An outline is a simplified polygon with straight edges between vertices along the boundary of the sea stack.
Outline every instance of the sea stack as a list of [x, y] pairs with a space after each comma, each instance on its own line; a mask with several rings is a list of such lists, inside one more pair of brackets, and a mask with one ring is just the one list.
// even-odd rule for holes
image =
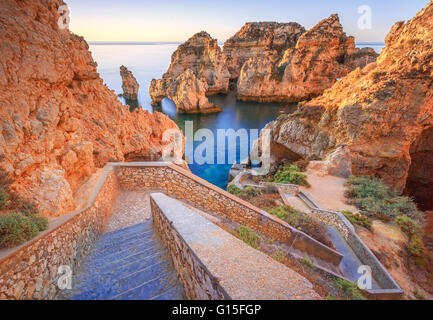
[[129, 71], [126, 67], [122, 65], [120, 68], [120, 74], [122, 78], [123, 97], [128, 100], [138, 100], [138, 98], [139, 84], [134, 76], [131, 71]]
[[153, 104], [159, 104], [162, 99], [166, 97], [174, 101], [179, 112], [184, 113], [213, 113], [222, 111], [219, 107], [209, 102], [207, 95], [209, 95], [228, 92], [230, 74], [225, 64], [221, 49], [218, 45], [217, 40], [212, 38], [209, 34], [204, 31], [196, 34], [183, 44], [179, 46], [172, 56], [171, 65], [161, 79], [157, 80], [153, 79], [149, 91]]

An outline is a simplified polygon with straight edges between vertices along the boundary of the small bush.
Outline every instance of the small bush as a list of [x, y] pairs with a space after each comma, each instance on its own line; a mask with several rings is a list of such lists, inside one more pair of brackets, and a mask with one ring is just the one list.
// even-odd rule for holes
[[408, 250], [412, 257], [415, 258], [423, 258], [425, 250], [422, 238], [419, 234], [415, 234], [417, 235], [413, 235], [410, 240], [408, 246]]
[[366, 300], [366, 299], [362, 294], [360, 290], [356, 284], [351, 282], [344, 279], [339, 278], [335, 280], [335, 285], [336, 287], [346, 299], [355, 300]]
[[250, 186], [247, 187], [240, 191], [239, 195], [244, 199], [248, 199], [253, 198], [261, 194], [260, 190], [258, 188]]
[[358, 225], [366, 228], [370, 230], [371, 230], [372, 223], [370, 219], [367, 217], [363, 215], [359, 214], [355, 214], [349, 211], [342, 211], [342, 214], [354, 225]]
[[35, 220], [29, 217], [24, 216], [18, 213], [14, 212], [0, 217], [0, 247], [14, 247], [19, 245], [31, 239], [36, 236], [40, 232], [39, 227]]
[[303, 264], [313, 269], [315, 269], [315, 263], [314, 261], [307, 258], [302, 258], [301, 257], [300, 262]]
[[417, 222], [405, 215], [403, 215], [395, 218], [394, 222], [400, 227], [402, 231], [408, 235], [410, 237], [421, 232], [421, 228], [419, 224]]
[[297, 229], [304, 232], [318, 241], [326, 245], [326, 246], [333, 247], [333, 243], [329, 236], [325, 227], [317, 220], [313, 218], [306, 214], [297, 211], [290, 206], [282, 206], [268, 210], [269, 213], [288, 223], [288, 224]]
[[283, 262], [286, 258], [286, 254], [283, 250], [279, 250], [279, 251], [274, 252], [272, 256], [273, 259], [279, 262]]
[[348, 180], [347, 185], [348, 189], [346, 193], [346, 196], [351, 199], [353, 204], [360, 209], [362, 213], [370, 217], [388, 218], [394, 218], [401, 215], [405, 215], [417, 221], [422, 221], [423, 213], [417, 209], [416, 205], [411, 198], [407, 197], [399, 196], [397, 192], [383, 184], [379, 179], [366, 177], [352, 177]]
[[301, 172], [299, 168], [297, 166], [293, 165], [289, 164], [291, 165], [286, 165], [279, 169], [277, 173], [275, 174], [274, 178], [274, 182], [278, 183], [291, 184], [301, 185], [303, 186], [310, 187], [310, 185], [307, 180], [307, 176]]
[[259, 244], [260, 236], [256, 233], [246, 226], [241, 226], [238, 231], [239, 235], [242, 240], [243, 241], [249, 245], [254, 248], [258, 248], [259, 246]]
[[228, 192], [234, 195], [238, 195], [240, 192], [242, 190], [235, 185], [229, 185], [228, 190]]
[[1, 187], [0, 188], [0, 210], [3, 210], [7, 208], [7, 205], [9, 197], [7, 192], [6, 192], [5, 188]]

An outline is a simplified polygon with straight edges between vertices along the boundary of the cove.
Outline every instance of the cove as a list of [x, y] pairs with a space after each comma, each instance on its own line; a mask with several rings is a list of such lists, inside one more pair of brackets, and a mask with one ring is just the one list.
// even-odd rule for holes
[[[296, 110], [297, 106], [293, 104], [246, 102], [236, 100], [236, 93], [232, 91], [225, 95], [216, 95], [209, 98], [211, 102], [216, 104], [224, 110], [220, 113], [207, 115], [203, 114], [181, 114], [177, 113], [175, 104], [170, 99], [164, 99], [160, 107], [155, 110], [167, 114], [179, 127], [185, 133], [185, 121], [192, 121], [194, 126], [194, 133], [201, 129], [210, 129], [216, 138], [218, 129], [232, 129], [236, 131], [240, 129], [245, 129], [250, 133], [251, 129], [261, 130], [268, 122], [275, 120], [281, 113], [292, 113]], [[229, 162], [228, 155], [231, 152], [236, 153], [236, 160], [238, 163], [243, 160], [240, 156], [240, 146], [238, 142], [235, 146], [236, 150], [230, 150], [227, 140], [224, 146], [220, 146], [215, 143], [213, 155], [214, 159], [213, 163], [198, 164], [194, 162], [188, 166], [193, 173], [211, 183], [223, 189], [227, 188], [229, 172], [234, 162]], [[223, 151], [226, 155], [226, 164], [217, 164], [217, 154]], [[187, 141], [186, 144], [193, 144], [194, 151], [202, 143], [199, 141]], [[226, 150], [218, 150], [223, 147]]]

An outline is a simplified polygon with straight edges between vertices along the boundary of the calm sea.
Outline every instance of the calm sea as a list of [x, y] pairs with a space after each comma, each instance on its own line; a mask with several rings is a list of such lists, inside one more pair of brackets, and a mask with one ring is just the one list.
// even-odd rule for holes
[[[122, 93], [121, 85], [122, 83], [119, 69], [121, 65], [127, 66], [133, 73], [140, 85], [139, 96], [139, 105], [150, 112], [159, 111], [163, 112], [175, 121], [182, 130], [184, 130], [186, 121], [192, 121], [195, 132], [200, 129], [209, 129], [215, 137], [213, 152], [208, 153], [214, 160], [214, 164], [198, 164], [196, 161], [190, 164], [190, 168], [193, 173], [223, 189], [227, 188], [228, 174], [232, 164], [228, 160], [228, 155], [232, 152], [236, 152], [236, 162], [242, 161], [244, 156], [238, 145], [235, 150], [230, 150], [228, 140], [223, 144], [217, 144], [217, 129], [224, 129], [245, 129], [250, 133], [252, 128], [260, 130], [269, 122], [273, 120], [282, 112], [289, 113], [296, 109], [295, 105], [273, 103], [267, 104], [262, 104], [251, 102], [238, 102], [233, 94], [211, 97], [211, 101], [222, 107], [224, 112], [213, 115], [181, 115], [177, 114], [175, 105], [168, 99], [164, 100], [161, 107], [156, 109], [150, 105], [151, 99], [148, 91], [150, 83], [153, 78], [160, 78], [170, 65], [171, 55], [180, 43], [153, 43], [89, 43], [94, 58], [98, 65], [98, 70], [106, 85], [118, 94]], [[378, 43], [358, 43], [359, 47], [370, 46], [379, 52], [385, 45]], [[226, 164], [217, 164], [217, 154], [226, 153]], [[200, 144], [200, 141], [187, 141], [187, 145], [192, 144], [195, 151]], [[208, 151], [204, 151], [203, 156], [207, 156]], [[118, 98], [124, 103], [124, 98]]]

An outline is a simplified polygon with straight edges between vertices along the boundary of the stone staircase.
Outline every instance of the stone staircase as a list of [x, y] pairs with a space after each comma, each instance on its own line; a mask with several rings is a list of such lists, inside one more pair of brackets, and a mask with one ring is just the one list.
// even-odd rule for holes
[[180, 300], [184, 299], [183, 289], [178, 279], [170, 258], [159, 239], [155, 236], [151, 220], [125, 229], [105, 234], [96, 242], [91, 252], [82, 264], [73, 278], [73, 290], [65, 290], [61, 295], [60, 299], [83, 300]]

